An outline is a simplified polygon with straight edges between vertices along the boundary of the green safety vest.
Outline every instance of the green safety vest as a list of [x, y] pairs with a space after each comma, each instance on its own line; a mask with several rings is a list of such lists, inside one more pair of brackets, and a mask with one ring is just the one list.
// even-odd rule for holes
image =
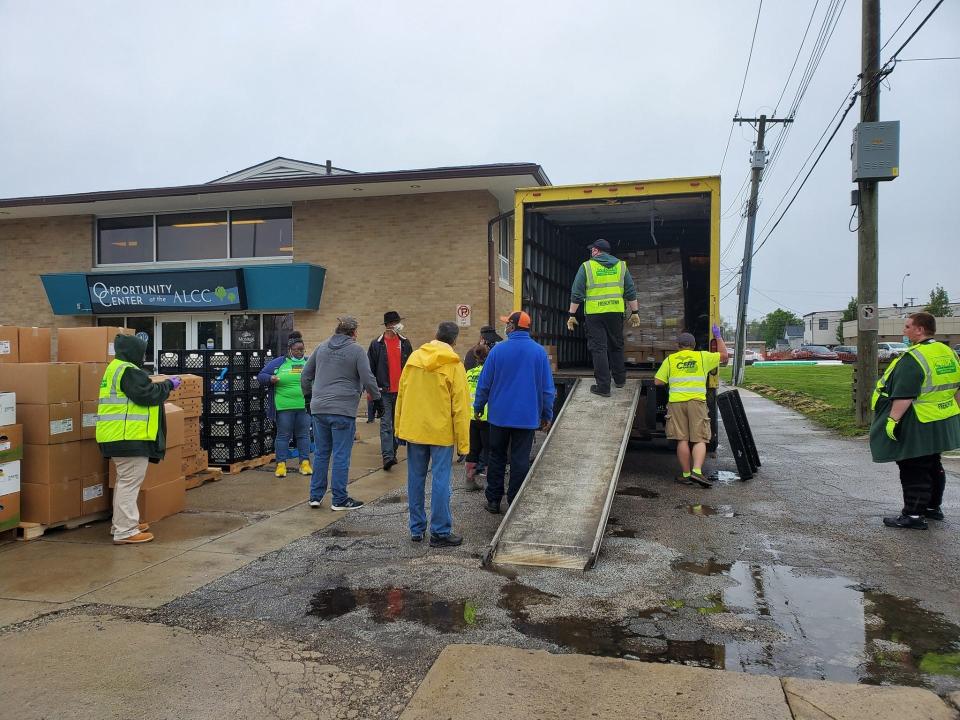
[[[482, 365], [480, 366], [476, 366], [466, 371], [466, 377], [470, 395], [471, 408], [475, 399], [477, 386], [480, 374], [482, 370]], [[487, 421], [488, 417], [488, 408], [485, 404], [480, 420]]]
[[585, 314], [614, 313], [612, 312], [624, 313], [625, 306], [623, 297], [626, 268], [624, 261], [618, 261], [616, 265], [608, 268], [598, 261], [591, 259], [584, 263], [586, 282], [585, 302], [584, 309]]
[[96, 439], [99, 444], [129, 440], [140, 441], [151, 441], [156, 440], [159, 428], [159, 406], [146, 407], [135, 404], [124, 394], [120, 386], [123, 374], [129, 368], [136, 368], [135, 364], [125, 361], [114, 359], [107, 367], [100, 385], [96, 429]]
[[912, 404], [918, 420], [923, 423], [933, 422], [947, 419], [960, 414], [960, 409], [954, 396], [960, 385], [960, 364], [956, 353], [942, 342], [928, 342], [913, 346], [906, 352], [893, 360], [884, 374], [878, 381], [873, 394], [871, 407], [875, 408], [880, 397], [886, 396], [886, 383], [898, 362], [909, 354], [919, 363], [923, 372], [923, 383], [920, 393]]
[[704, 369], [702, 352], [696, 351], [681, 350], [668, 356], [667, 361], [669, 365], [669, 395], [668, 402], [674, 403], [695, 400], [706, 401], [707, 378]]

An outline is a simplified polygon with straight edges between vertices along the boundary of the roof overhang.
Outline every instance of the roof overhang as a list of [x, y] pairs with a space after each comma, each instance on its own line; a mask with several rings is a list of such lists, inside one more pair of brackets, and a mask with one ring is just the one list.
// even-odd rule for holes
[[532, 163], [469, 166], [323, 176], [314, 178], [208, 184], [46, 196], [0, 199], [0, 220], [73, 215], [112, 215], [166, 212], [209, 208], [287, 204], [295, 201], [404, 195], [481, 190], [489, 191], [497, 200], [502, 212], [513, 208], [515, 188], [550, 185], [549, 180], [540, 166]]

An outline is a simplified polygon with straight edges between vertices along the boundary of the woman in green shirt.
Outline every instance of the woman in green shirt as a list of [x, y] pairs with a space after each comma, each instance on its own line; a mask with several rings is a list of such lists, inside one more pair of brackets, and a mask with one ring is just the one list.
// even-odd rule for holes
[[295, 331], [289, 336], [287, 354], [270, 362], [258, 375], [258, 380], [269, 387], [269, 397], [267, 405], [267, 416], [275, 420], [277, 428], [275, 443], [275, 450], [277, 463], [275, 476], [281, 478], [287, 475], [287, 462], [291, 437], [295, 437], [300, 460], [299, 471], [301, 475], [313, 475], [309, 457], [311, 420], [302, 391], [300, 379], [305, 363], [305, 347], [301, 333]]

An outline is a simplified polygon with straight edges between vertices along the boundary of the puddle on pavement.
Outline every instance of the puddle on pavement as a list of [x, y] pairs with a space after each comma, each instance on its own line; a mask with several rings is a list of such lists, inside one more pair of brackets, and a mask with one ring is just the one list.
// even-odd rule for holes
[[721, 563], [712, 558], [704, 562], [700, 563], [683, 561], [684, 562], [675, 562], [672, 566], [673, 569], [693, 573], [698, 575], [707, 576], [717, 575], [729, 572], [733, 563]]
[[470, 599], [448, 600], [427, 592], [401, 588], [357, 589], [339, 587], [318, 592], [312, 600], [309, 614], [324, 620], [334, 619], [364, 607], [368, 609], [374, 621], [381, 624], [399, 621], [415, 622], [445, 633], [459, 632], [478, 623], [476, 604]]
[[740, 476], [735, 472], [722, 470], [718, 470], [716, 474], [710, 476], [714, 483], [718, 485], [725, 485], [732, 484], [741, 480]]
[[620, 495], [640, 497], [649, 499], [658, 498], [660, 497], [660, 493], [643, 487], [635, 486], [630, 486], [626, 487], [617, 488], [615, 495]]
[[722, 505], [714, 506], [702, 504], [677, 505], [677, 509], [685, 509], [690, 515], [705, 516], [716, 516], [726, 518], [734, 518], [736, 514], [731, 506], [727, 505]]

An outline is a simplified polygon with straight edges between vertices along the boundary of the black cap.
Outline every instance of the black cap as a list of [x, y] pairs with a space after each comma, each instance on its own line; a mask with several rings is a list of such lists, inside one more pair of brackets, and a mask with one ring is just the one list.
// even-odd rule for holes
[[586, 248], [589, 250], [595, 248], [603, 252], [609, 253], [611, 250], [611, 245], [607, 240], [603, 239], [598, 239]]
[[384, 325], [389, 325], [393, 324], [402, 320], [402, 319], [398, 312], [390, 310], [392, 311], [387, 311], [384, 315]]
[[483, 341], [490, 345], [492, 345], [503, 340], [503, 339], [496, 331], [494, 327], [487, 325], [481, 327], [480, 331], [480, 335]]

